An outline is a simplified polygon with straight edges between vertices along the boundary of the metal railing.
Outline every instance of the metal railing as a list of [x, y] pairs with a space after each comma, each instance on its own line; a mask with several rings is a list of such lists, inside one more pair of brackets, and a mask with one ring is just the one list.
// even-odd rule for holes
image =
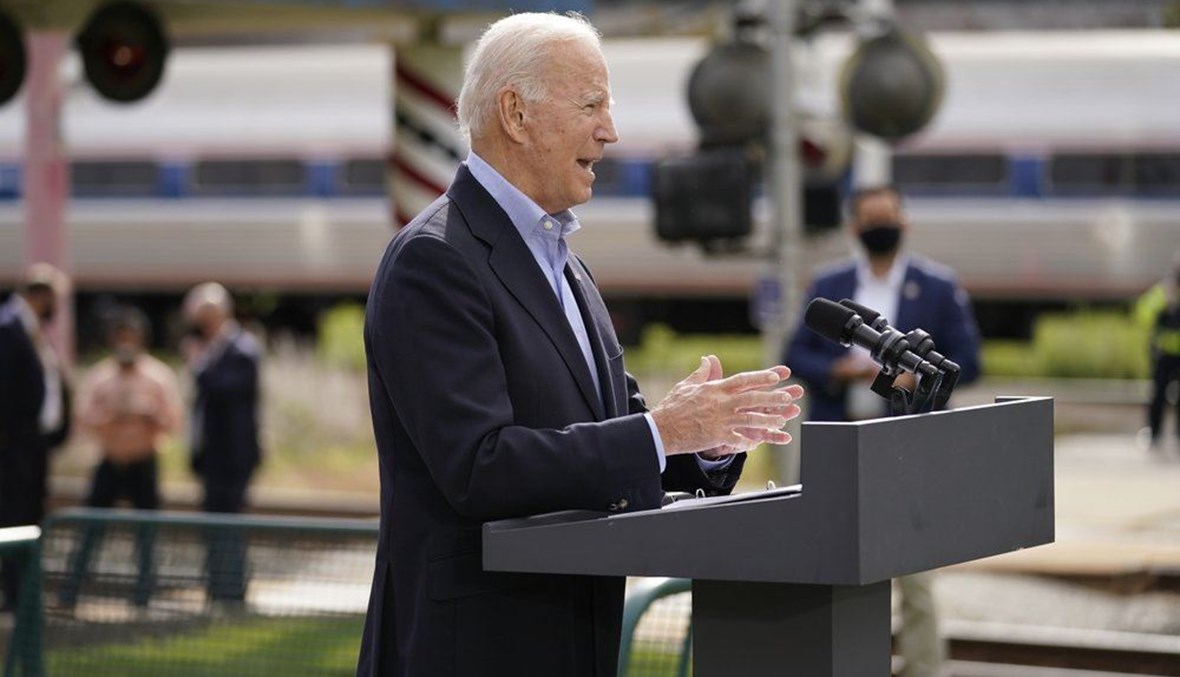
[[689, 674], [692, 634], [691, 615], [685, 607], [691, 605], [691, 580], [679, 578], [641, 580], [629, 591], [624, 608], [618, 671], [620, 677], [664, 677], [670, 675], [685, 677]]
[[[34, 527], [0, 530], [0, 555], [21, 557], [27, 564], [20, 604], [6, 659], [5, 677], [124, 675], [353, 675], [372, 578], [378, 525], [377, 520], [281, 517], [100, 509], [73, 509], [53, 514], [40, 530]], [[688, 675], [691, 640], [691, 617], [685, 611], [691, 583], [683, 579], [638, 580], [629, 593], [624, 614], [620, 675]]]
[[21, 583], [15, 613], [15, 624], [7, 646], [4, 664], [4, 677], [41, 677], [44, 673], [42, 661], [42, 641], [41, 584], [39, 546], [41, 528], [34, 526], [0, 528], [0, 557], [4, 557], [17, 566], [21, 572]]
[[42, 659], [45, 673], [57, 677], [77, 675], [298, 675], [353, 674], [373, 572], [378, 525], [376, 520], [309, 518], [95, 509], [76, 509], [56, 513], [46, 521], [40, 543], [44, 637]]

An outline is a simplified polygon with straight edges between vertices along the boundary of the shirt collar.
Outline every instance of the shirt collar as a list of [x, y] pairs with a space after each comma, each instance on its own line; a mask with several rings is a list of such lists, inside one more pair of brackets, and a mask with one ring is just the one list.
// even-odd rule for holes
[[903, 251], [897, 253], [891, 267], [883, 279], [876, 277], [873, 273], [867, 256], [863, 253], [858, 251], [856, 257], [857, 278], [862, 284], [867, 283], [884, 284], [890, 288], [899, 290], [904, 282], [905, 275], [910, 259], [909, 255]]
[[[568, 236], [580, 228], [580, 224], [571, 210], [566, 210], [550, 215], [473, 151], [469, 151], [466, 161], [469, 170], [475, 178], [504, 210], [513, 224], [523, 237], [551, 237], [555, 239]], [[555, 221], [559, 227], [546, 229], [545, 225], [547, 221]]]
[[16, 313], [20, 320], [26, 332], [30, 336], [36, 336], [41, 330], [41, 324], [32, 308], [24, 298], [19, 294], [13, 294], [12, 297], [14, 301]]

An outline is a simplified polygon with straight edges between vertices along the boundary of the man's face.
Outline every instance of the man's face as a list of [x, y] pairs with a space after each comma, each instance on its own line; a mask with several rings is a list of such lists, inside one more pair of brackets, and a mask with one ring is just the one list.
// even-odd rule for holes
[[53, 291], [40, 289], [29, 295], [27, 300], [34, 313], [38, 318], [42, 325], [48, 325], [53, 321], [57, 313], [58, 306], [57, 297]]
[[852, 225], [852, 232], [861, 242], [870, 256], [889, 255], [896, 250], [907, 227], [903, 216], [898, 198], [890, 192], [879, 192], [862, 197], [857, 204]]
[[204, 302], [187, 309], [186, 315], [190, 326], [198, 330], [204, 339], [212, 339], [218, 332], [224, 319], [223, 314], [218, 306], [210, 302]]
[[607, 67], [601, 52], [593, 45], [578, 41], [559, 43], [552, 47], [547, 72], [547, 96], [543, 101], [526, 103], [524, 123], [528, 138], [522, 149], [522, 190], [548, 213], [555, 213], [588, 201], [592, 195], [593, 163], [601, 159], [605, 145], [618, 140], [610, 110], [610, 93]]
[[854, 227], [858, 233], [866, 229], [885, 224], [895, 224], [900, 226], [903, 221], [900, 206], [896, 198], [891, 193], [883, 192], [873, 194], [862, 198], [856, 209]]
[[144, 342], [142, 333], [132, 327], [121, 327], [113, 331], [110, 339], [112, 353], [120, 365], [127, 366], [132, 365], [143, 350]]

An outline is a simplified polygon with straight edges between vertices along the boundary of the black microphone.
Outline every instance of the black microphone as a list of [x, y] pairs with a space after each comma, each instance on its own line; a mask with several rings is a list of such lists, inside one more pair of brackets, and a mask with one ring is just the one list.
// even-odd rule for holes
[[877, 331], [881, 331], [889, 327], [888, 320], [877, 311], [853, 301], [853, 300], [845, 298], [838, 303], [848, 308], [860, 316], [864, 321]]
[[908, 342], [900, 332], [887, 326], [881, 332], [867, 324], [861, 316], [849, 308], [825, 298], [815, 298], [807, 307], [804, 317], [805, 326], [828, 339], [846, 346], [855, 345], [868, 349], [872, 361], [881, 366], [883, 374], [894, 376], [903, 370], [922, 376], [936, 376], [940, 373], [934, 366], [912, 351]]
[[[911, 350], [925, 360], [929, 362], [935, 367], [945, 372], [958, 374], [960, 369], [959, 365], [934, 349], [935, 344], [930, 334], [919, 328], [905, 334], [905, 338], [909, 342]], [[846, 298], [838, 302], [862, 317], [864, 321], [878, 331], [892, 329], [885, 318], [877, 311]]]

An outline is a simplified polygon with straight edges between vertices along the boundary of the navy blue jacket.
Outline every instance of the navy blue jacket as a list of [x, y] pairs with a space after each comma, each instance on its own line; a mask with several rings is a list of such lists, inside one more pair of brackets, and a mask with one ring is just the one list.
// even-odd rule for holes
[[20, 319], [14, 298], [0, 305], [0, 527], [39, 523], [43, 516], [50, 449], [64, 441], [68, 434], [70, 418], [68, 389], [63, 386], [63, 416], [61, 428], [46, 435], [40, 428], [40, 414], [45, 396], [44, 370], [32, 341]]
[[201, 425], [199, 448], [192, 449], [192, 468], [206, 480], [229, 480], [242, 481], [250, 475], [260, 461], [258, 417], [260, 348], [250, 334], [240, 330], [228, 339], [222, 353], [195, 376], [194, 412], [200, 412], [193, 420]]
[[[980, 335], [967, 295], [948, 268], [912, 255], [905, 272], [897, 317], [888, 318], [892, 326], [903, 332], [918, 328], [926, 330], [935, 342], [937, 350], [959, 364], [962, 370], [957, 385], [967, 384], [979, 376]], [[804, 381], [809, 395], [808, 421], [842, 421], [847, 419], [846, 386], [831, 380], [832, 364], [850, 350], [826, 339], [803, 326], [801, 321], [785, 348], [784, 363], [790, 367], [794, 375]], [[805, 294], [804, 307], [814, 298], [821, 297], [836, 301], [854, 297], [857, 286], [857, 269], [853, 259], [835, 264], [818, 274]], [[886, 415], [888, 406], [882, 397], [882, 415]], [[869, 383], [859, 382], [852, 387], [869, 388]]]
[[[602, 300], [587, 269], [573, 256], [565, 271], [590, 336], [602, 390], [596, 394], [589, 369], [554, 293], [508, 216], [463, 165], [447, 193], [398, 233], [380, 262], [367, 303], [365, 333], [370, 400], [381, 472], [381, 521], [375, 572], [357, 674], [364, 676], [433, 677], [487, 675], [614, 676], [619, 645], [624, 584], [623, 578], [499, 573], [482, 571], [481, 526], [486, 521], [570, 509], [601, 511], [657, 508], [662, 498], [661, 477], [642, 398], [633, 379], [624, 371], [623, 355]], [[745, 459], [739, 456], [721, 476], [705, 476], [691, 457], [671, 457], [662, 481], [668, 488], [729, 492]]]

